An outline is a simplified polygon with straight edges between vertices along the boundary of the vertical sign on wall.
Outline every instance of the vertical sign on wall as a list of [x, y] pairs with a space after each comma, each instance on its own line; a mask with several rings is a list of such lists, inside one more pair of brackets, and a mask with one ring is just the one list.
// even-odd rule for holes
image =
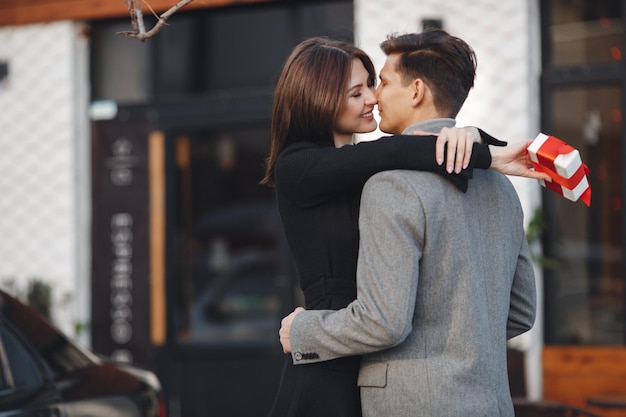
[[148, 147], [150, 123], [145, 117], [130, 117], [125, 120], [118, 119], [94, 121], [92, 137], [92, 179], [93, 183], [92, 214], [92, 346], [95, 351], [121, 362], [131, 362], [148, 365], [150, 346], [150, 270], [149, 247], [150, 243], [149, 228], [149, 170]]

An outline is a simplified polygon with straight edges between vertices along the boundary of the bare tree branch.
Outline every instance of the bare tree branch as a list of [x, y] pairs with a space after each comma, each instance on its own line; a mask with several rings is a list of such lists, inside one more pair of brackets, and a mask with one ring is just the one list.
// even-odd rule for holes
[[146, 4], [150, 9], [153, 15], [157, 18], [157, 22], [152, 29], [146, 32], [141, 5], [141, 0], [125, 0], [129, 10], [133, 31], [123, 31], [118, 33], [129, 37], [133, 37], [143, 41], [159, 33], [163, 26], [167, 24], [167, 19], [183, 7], [194, 0], [181, 0], [165, 12], [158, 17], [147, 1], [144, 0]]

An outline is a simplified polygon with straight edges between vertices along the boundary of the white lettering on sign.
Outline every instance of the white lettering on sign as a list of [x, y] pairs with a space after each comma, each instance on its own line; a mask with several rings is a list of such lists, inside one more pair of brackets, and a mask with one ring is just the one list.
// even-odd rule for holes
[[133, 219], [129, 213], [116, 213], [111, 218], [111, 238], [113, 258], [111, 268], [110, 295], [111, 311], [110, 309], [111, 327], [110, 331], [113, 341], [119, 344], [126, 344], [130, 342], [133, 336], [132, 321], [133, 316], [132, 311], [133, 300], [131, 291], [132, 287]]
[[132, 363], [133, 361], [133, 357], [131, 352], [127, 350], [121, 349], [120, 350], [116, 350], [112, 352], [110, 356], [112, 360], [116, 362], [127, 363]]
[[112, 183], [117, 186], [127, 186], [131, 184], [133, 180], [133, 168], [138, 165], [138, 157], [132, 155], [132, 142], [124, 137], [120, 137], [113, 142], [111, 146], [112, 156], [106, 161], [106, 165], [111, 169], [110, 174], [110, 178]]

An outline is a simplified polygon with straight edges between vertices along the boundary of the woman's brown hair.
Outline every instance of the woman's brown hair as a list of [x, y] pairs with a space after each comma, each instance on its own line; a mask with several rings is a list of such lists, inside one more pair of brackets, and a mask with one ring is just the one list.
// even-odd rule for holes
[[265, 175], [260, 184], [274, 185], [274, 169], [278, 156], [282, 150], [292, 143], [306, 141], [325, 146], [333, 146], [333, 131], [336, 121], [345, 108], [346, 100], [346, 93], [350, 79], [353, 59], [360, 59], [369, 74], [368, 84], [375, 86], [376, 76], [372, 61], [362, 50], [347, 42], [323, 37], [316, 37], [305, 40], [295, 47], [285, 63], [275, 91], [272, 114], [270, 153], [266, 161]]

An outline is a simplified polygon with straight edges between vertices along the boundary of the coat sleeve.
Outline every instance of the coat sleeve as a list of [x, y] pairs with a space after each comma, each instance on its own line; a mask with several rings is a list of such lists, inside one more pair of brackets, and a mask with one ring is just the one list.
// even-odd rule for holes
[[525, 234], [523, 234], [515, 273], [512, 286], [511, 292], [509, 314], [507, 324], [507, 339], [517, 336], [531, 329], [534, 323], [536, 316], [536, 306], [537, 302], [535, 277], [531, 258]]
[[323, 310], [307, 310], [297, 315], [292, 323], [290, 337], [293, 362], [297, 364], [328, 360], [340, 357], [374, 352], [395, 346], [404, 341], [411, 331], [419, 274], [419, 262], [422, 256], [422, 242], [423, 216], [418, 199], [406, 199], [407, 185], [394, 179], [392, 174], [383, 173], [373, 176], [363, 189], [359, 226], [362, 238], [360, 245], [357, 277], [357, 299], [343, 309], [335, 311]]
[[492, 136], [486, 132], [479, 128], [477, 128], [477, 129], [482, 140], [482, 143], [489, 145], [500, 146], [507, 146], [507, 142], [503, 141], [500, 140]]
[[306, 142], [300, 142], [286, 148], [280, 155], [277, 161], [275, 171], [275, 181], [277, 190], [293, 204], [302, 207], [312, 207], [334, 198], [345, 191], [362, 188], [368, 178], [378, 172], [395, 169], [417, 170], [434, 172], [444, 176], [463, 191], [467, 191], [467, 180], [472, 177], [473, 168], [488, 169], [491, 163], [491, 156], [487, 144], [474, 144], [469, 166], [459, 174], [448, 174], [445, 170], [445, 163], [439, 166], [435, 159], [436, 136], [422, 136], [396, 135], [340, 148], [322, 147]]

